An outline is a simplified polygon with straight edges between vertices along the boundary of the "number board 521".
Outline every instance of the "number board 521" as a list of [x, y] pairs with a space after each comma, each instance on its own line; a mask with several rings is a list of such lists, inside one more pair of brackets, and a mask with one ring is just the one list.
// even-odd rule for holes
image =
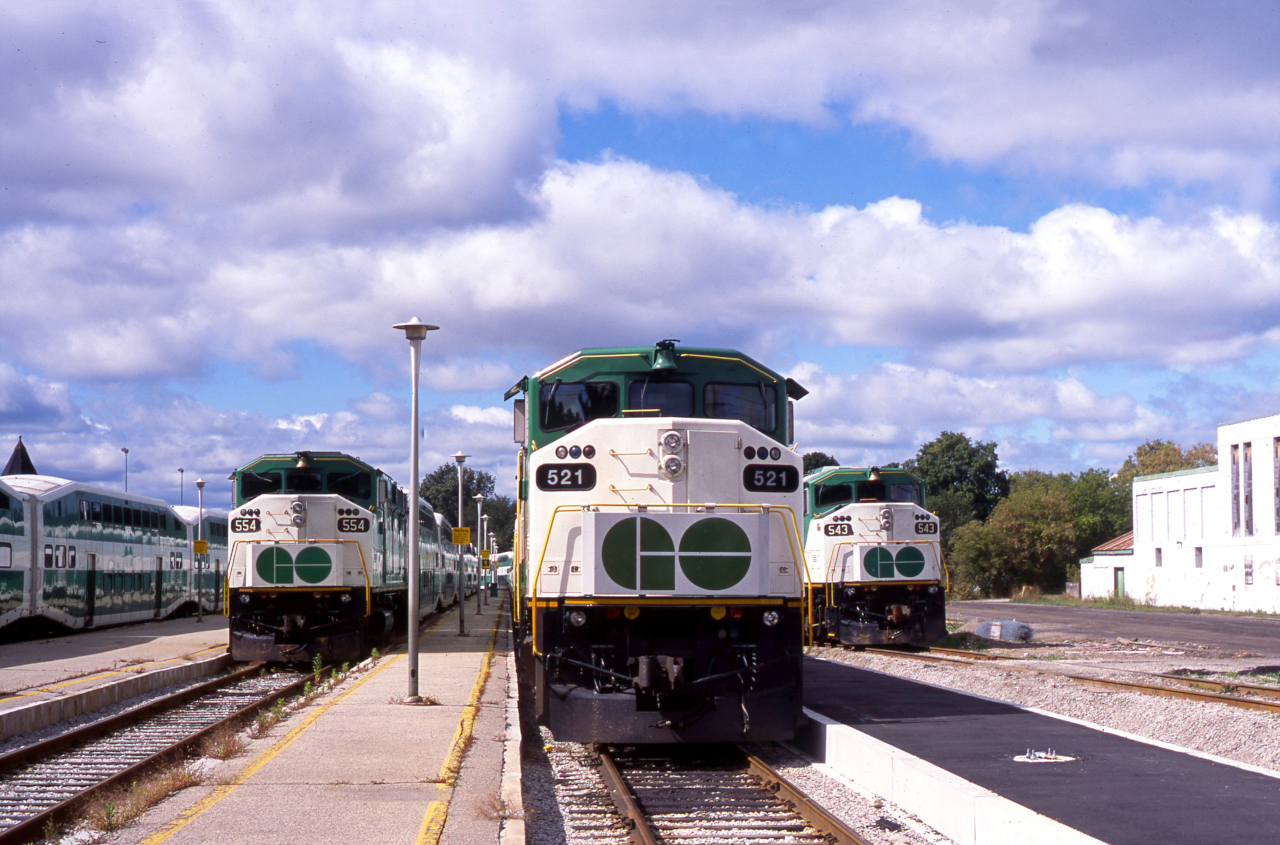
[[593, 489], [597, 478], [595, 466], [584, 463], [578, 464], [545, 464], [537, 468], [535, 478], [538, 489], [545, 491], [572, 491]]
[[750, 464], [743, 470], [743, 484], [746, 490], [753, 492], [793, 492], [799, 488], [800, 472], [796, 467], [773, 464]]

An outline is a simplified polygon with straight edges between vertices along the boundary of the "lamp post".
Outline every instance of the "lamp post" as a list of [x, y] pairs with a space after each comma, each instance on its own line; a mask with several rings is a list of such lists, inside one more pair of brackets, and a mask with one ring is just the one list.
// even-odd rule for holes
[[180, 505], [185, 505], [184, 496], [184, 468], [180, 467], [179, 466], [178, 471], [180, 475]]
[[418, 680], [420, 543], [419, 508], [419, 386], [421, 344], [431, 330], [438, 330], [437, 326], [423, 324], [415, 317], [408, 322], [395, 325], [396, 329], [403, 330], [411, 348], [411, 438], [410, 461], [411, 487], [412, 492], [409, 525], [409, 545], [408, 588], [409, 596], [408, 619], [408, 693], [406, 703], [421, 703]]
[[[458, 575], [459, 637], [466, 634], [464, 617], [465, 613], [464, 568], [463, 554], [459, 550], [458, 559]], [[463, 464], [468, 456], [459, 451], [453, 457], [456, 462], [457, 469], [458, 499], [457, 516], [460, 528], [465, 526], [465, 516], [463, 508]]]
[[[493, 568], [492, 553], [492, 546], [488, 529], [489, 516], [481, 516], [480, 523], [482, 550], [482, 575], [480, 584], [481, 590], [484, 594], [484, 606], [488, 605], [488, 594], [486, 582], [492, 577]], [[488, 551], [489, 557], [486, 561], [483, 557], [483, 551]], [[486, 563], [489, 569], [483, 568]]]
[[[483, 518], [483, 506], [484, 496], [478, 493], [472, 497], [477, 502], [477, 523], [476, 527], [477, 533], [475, 546], [481, 553], [484, 549]], [[476, 611], [477, 615], [481, 615], [481, 608], [483, 587], [481, 579], [483, 557], [477, 561], [477, 604]]]
[[126, 447], [122, 447], [121, 450], [125, 457], [124, 478], [124, 490], [127, 494], [128, 488], [128, 456], [130, 450]]
[[[203, 616], [202, 609], [202, 561], [199, 559], [205, 555], [192, 555], [196, 571], [197, 591], [197, 621], [202, 623]], [[205, 484], [203, 478], [198, 478], [195, 483], [198, 491], [198, 508], [197, 541], [203, 541], [203, 491]]]

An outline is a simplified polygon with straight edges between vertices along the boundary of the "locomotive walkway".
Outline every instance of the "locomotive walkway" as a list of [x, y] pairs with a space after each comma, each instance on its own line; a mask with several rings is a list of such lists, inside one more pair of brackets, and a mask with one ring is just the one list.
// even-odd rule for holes
[[193, 845], [211, 842], [320, 845], [362, 842], [466, 845], [499, 841], [499, 801], [507, 711], [508, 633], [500, 599], [491, 598], [478, 617], [473, 596], [467, 603], [467, 637], [457, 636], [457, 610], [442, 615], [420, 639], [420, 694], [432, 704], [417, 706], [401, 704], [408, 683], [404, 647], [383, 658], [373, 669], [308, 709], [295, 713], [242, 756], [224, 763], [210, 775], [205, 786], [188, 789], [156, 807], [114, 841], [125, 843]]
[[[805, 742], [809, 750], [868, 789], [899, 804], [962, 845], [1006, 842], [1107, 843], [1114, 845], [1197, 845], [1217, 841], [1270, 842], [1280, 828], [1280, 776], [1002, 702], [823, 660], [806, 659], [804, 704], [816, 721]], [[1016, 761], [1029, 750], [1044, 753], [1051, 750], [1068, 761]]]

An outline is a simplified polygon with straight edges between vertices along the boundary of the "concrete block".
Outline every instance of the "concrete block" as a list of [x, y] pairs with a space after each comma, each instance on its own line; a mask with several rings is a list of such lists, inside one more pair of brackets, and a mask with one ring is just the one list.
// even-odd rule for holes
[[1010, 642], [1029, 642], [1032, 638], [1033, 632], [1030, 626], [1026, 623], [1015, 620], [1003, 620], [982, 622], [977, 625], [974, 633], [979, 637]]

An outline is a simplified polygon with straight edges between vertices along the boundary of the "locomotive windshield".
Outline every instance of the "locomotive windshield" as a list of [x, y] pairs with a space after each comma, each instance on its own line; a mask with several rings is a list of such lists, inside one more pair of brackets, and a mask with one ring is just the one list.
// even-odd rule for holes
[[777, 426], [775, 392], [763, 382], [748, 384], [731, 384], [710, 382], [705, 385], [703, 399], [705, 416], [710, 418], [733, 419], [739, 420], [763, 432], [770, 433]]
[[689, 417], [694, 415], [694, 389], [692, 383], [680, 381], [658, 381], [646, 379], [632, 382], [629, 389], [628, 406], [631, 411], [653, 411], [658, 416]]
[[618, 387], [615, 383], [602, 381], [573, 383], [565, 383], [557, 380], [549, 384], [542, 385], [539, 397], [541, 412], [541, 427], [548, 431], [564, 430], [576, 427], [590, 420], [618, 415]]
[[246, 471], [241, 474], [240, 485], [240, 491], [241, 499], [247, 501], [262, 495], [281, 492], [282, 480], [280, 472], [256, 472]]
[[331, 473], [328, 478], [328, 491], [351, 499], [369, 499], [372, 494], [372, 482], [370, 472], [359, 470], [354, 472], [342, 473]]
[[850, 503], [853, 499], [853, 489], [851, 484], [836, 484], [832, 485], [822, 485], [817, 487], [814, 493], [815, 507], [822, 508]]
[[303, 493], [317, 493], [322, 492], [323, 488], [322, 474], [318, 471], [312, 470], [290, 470], [286, 476], [287, 485], [286, 489], [290, 492]]

